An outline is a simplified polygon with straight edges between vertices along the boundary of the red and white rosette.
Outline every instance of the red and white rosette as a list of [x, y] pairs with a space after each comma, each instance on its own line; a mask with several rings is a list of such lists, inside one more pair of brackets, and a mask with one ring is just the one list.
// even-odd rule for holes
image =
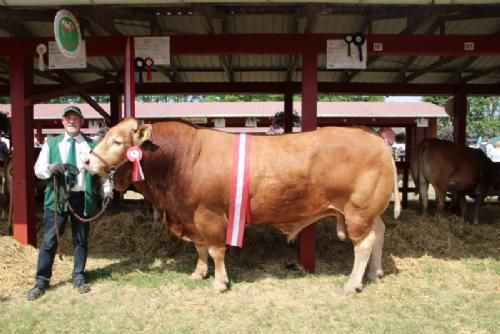
[[143, 152], [142, 151], [139, 147], [133, 146], [128, 149], [126, 154], [129, 161], [133, 163], [132, 176], [132, 182], [135, 182], [144, 181], [145, 179], [144, 175], [140, 162], [143, 156]]

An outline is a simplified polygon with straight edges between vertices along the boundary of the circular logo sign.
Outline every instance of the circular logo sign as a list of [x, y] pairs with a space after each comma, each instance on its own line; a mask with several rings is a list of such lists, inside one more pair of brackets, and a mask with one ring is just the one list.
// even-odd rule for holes
[[79, 24], [75, 17], [74, 17], [72, 13], [66, 10], [61, 10], [57, 12], [54, 21], [54, 29], [55, 39], [59, 49], [61, 53], [67, 57], [74, 57], [78, 55], [80, 50], [81, 42], [81, 36]]
[[130, 147], [127, 151], [126, 156], [127, 154], [127, 159], [132, 162], [135, 161], [139, 161], [141, 160], [143, 155], [142, 150], [138, 147], [137, 147], [133, 146], [135, 147]]

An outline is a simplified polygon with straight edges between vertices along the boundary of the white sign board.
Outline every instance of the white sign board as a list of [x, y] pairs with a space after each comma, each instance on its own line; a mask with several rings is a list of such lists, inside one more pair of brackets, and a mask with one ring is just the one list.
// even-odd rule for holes
[[362, 53], [362, 60], [360, 60], [360, 56], [358, 47], [354, 43], [350, 43], [350, 57], [349, 54], [349, 44], [343, 40], [327, 40], [327, 69], [366, 69], [367, 67], [366, 61], [367, 57], [367, 45], [366, 41], [360, 48]]
[[134, 37], [135, 57], [139, 57], [144, 59], [149, 58], [153, 59], [155, 65], [170, 65], [170, 37]]
[[49, 69], [65, 69], [86, 68], [86, 46], [85, 41], [82, 41], [78, 54], [71, 58], [69, 58], [61, 53], [55, 41], [49, 41], [48, 44], [49, 47], [48, 50]]
[[419, 118], [415, 121], [417, 122], [417, 127], [427, 127], [429, 126], [429, 122], [428, 119], [424, 118]]

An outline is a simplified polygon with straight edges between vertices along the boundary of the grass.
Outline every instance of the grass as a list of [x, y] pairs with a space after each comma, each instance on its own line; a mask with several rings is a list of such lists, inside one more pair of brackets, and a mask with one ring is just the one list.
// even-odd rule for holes
[[[384, 219], [387, 225], [384, 258], [385, 277], [376, 284], [367, 284], [361, 294], [346, 296], [339, 291], [350, 273], [353, 257], [351, 245], [337, 240], [334, 234], [335, 226], [328, 221], [318, 224], [317, 271], [314, 275], [290, 269], [296, 261], [296, 246], [285, 244], [284, 237], [269, 229], [249, 228], [245, 248], [229, 250], [226, 263], [232, 283], [230, 291], [222, 294], [212, 292], [213, 266], [210, 262], [208, 279], [194, 282], [188, 277], [195, 265], [196, 255], [192, 248], [169, 238], [167, 231], [149, 222], [148, 218], [132, 210], [127, 219], [108, 217], [93, 227], [91, 254], [87, 268], [93, 291], [81, 296], [72, 288], [70, 278], [72, 260], [69, 234], [65, 235], [64, 261], [57, 260], [54, 270], [53, 288], [37, 301], [27, 302], [24, 295], [32, 284], [32, 278], [24, 279], [16, 275], [0, 283], [0, 333], [242, 333], [500, 333], [500, 206], [485, 208], [484, 217], [488, 224], [477, 226], [466, 225], [453, 217], [439, 219], [418, 217], [414, 209], [404, 210], [401, 223], [391, 220], [389, 214]], [[28, 271], [33, 276], [37, 254], [27, 251], [8, 268], [12, 273]]]

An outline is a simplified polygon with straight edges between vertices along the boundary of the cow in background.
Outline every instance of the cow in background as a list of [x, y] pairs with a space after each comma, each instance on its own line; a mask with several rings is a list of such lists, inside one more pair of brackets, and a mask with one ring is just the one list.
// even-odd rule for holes
[[[301, 230], [321, 218], [341, 214], [345, 219], [348, 235], [354, 244], [355, 260], [349, 280], [344, 286], [344, 292], [349, 293], [361, 290], [363, 277], [368, 264], [368, 279], [375, 280], [382, 275], [382, 252], [385, 227], [380, 215], [385, 211], [394, 191], [396, 195], [394, 214], [399, 217], [400, 210], [395, 163], [385, 142], [374, 131], [365, 128], [327, 127], [315, 131], [274, 136], [252, 136], [249, 199], [249, 221], [253, 224], [270, 224], [286, 234], [292, 241]], [[184, 240], [193, 242], [198, 253], [198, 263], [191, 277], [198, 279], [207, 277], [207, 256], [214, 258], [215, 270], [214, 288], [218, 293], [226, 290], [229, 282], [225, 267], [226, 240], [233, 160], [234, 135], [210, 129], [199, 128], [186, 122], [167, 121], [148, 125], [130, 117], [112, 128], [85, 161], [88, 171], [104, 176], [113, 167], [120, 166], [115, 175], [115, 190], [124, 191], [131, 182], [131, 166], [126, 162], [126, 151], [133, 146], [139, 146], [143, 152], [142, 164], [145, 180], [135, 184], [147, 200], [164, 213], [167, 226], [176, 235]]]
[[[1, 186], [0, 197], [0, 205], [1, 215], [2, 219], [8, 218], [10, 225], [10, 218], [12, 207], [12, 192], [13, 178], [15, 173], [13, 168], [12, 151], [7, 157], [0, 169]], [[46, 185], [46, 180], [35, 178], [35, 185], [34, 194], [36, 198], [43, 201], [43, 197]], [[34, 147], [34, 156], [35, 162], [40, 152], [42, 147]]]
[[466, 206], [466, 194], [475, 198], [474, 224], [479, 224], [479, 211], [485, 197], [493, 190], [500, 188], [500, 165], [494, 163], [487, 157], [483, 151], [454, 143], [449, 141], [432, 138], [423, 140], [418, 146], [417, 150], [412, 159], [412, 175], [415, 181], [415, 185], [418, 190], [423, 213], [426, 214], [428, 209], [428, 187], [431, 183], [435, 190], [437, 203], [437, 211], [440, 215], [444, 209], [447, 191], [454, 192], [458, 199], [460, 216], [464, 219]]

